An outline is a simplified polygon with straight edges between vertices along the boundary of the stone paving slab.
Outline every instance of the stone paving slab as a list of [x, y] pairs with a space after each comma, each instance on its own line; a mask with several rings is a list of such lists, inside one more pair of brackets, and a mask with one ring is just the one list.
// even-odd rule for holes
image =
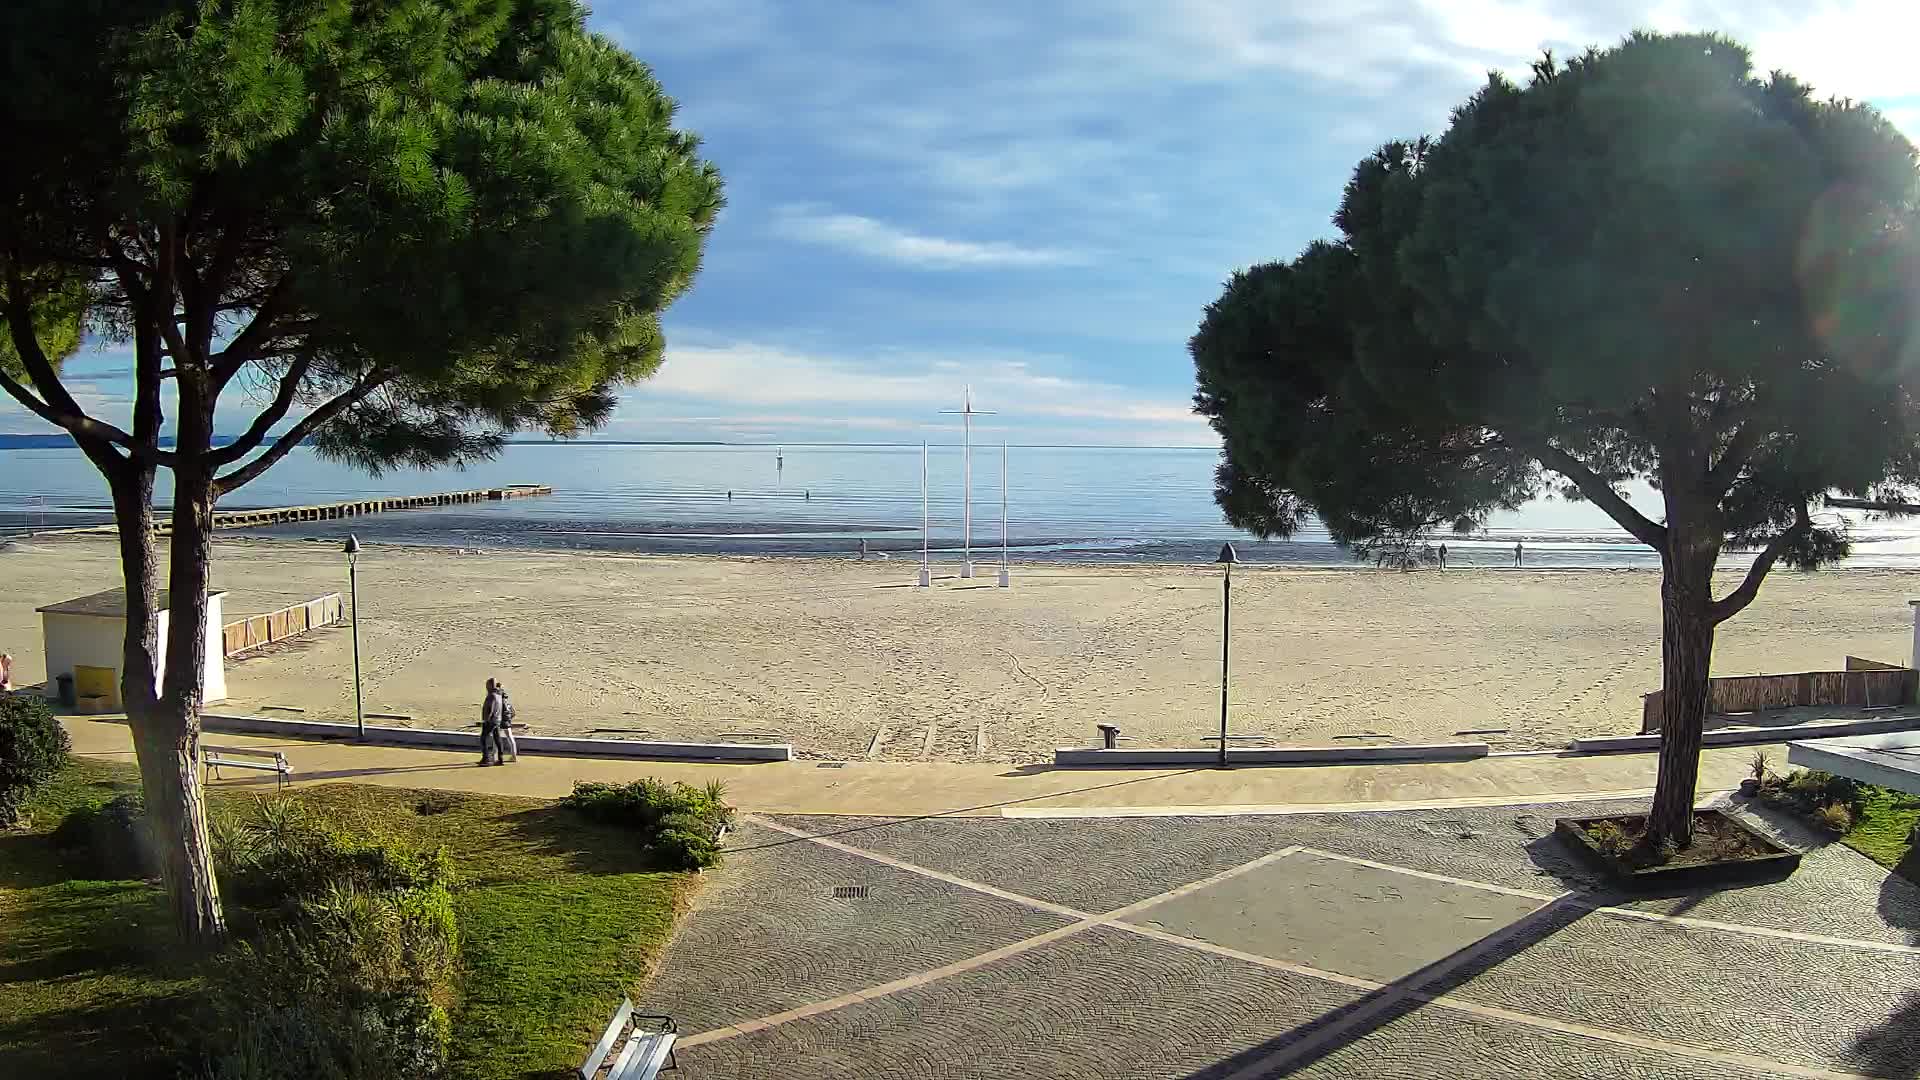
[[1877, 1038], [1882, 1054], [1920, 1063], [1920, 1028], [1889, 1024], [1920, 985], [1920, 957], [1695, 929], [1567, 908], [1534, 923], [1512, 943], [1512, 951], [1481, 969], [1422, 989], [1563, 1021], [1623, 1031], [1647, 1037], [1837, 1070], [1859, 1068], [1856, 1042], [1883, 1028], [1891, 1029]]
[[[1296, 1064], [1294, 1071], [1266, 1073], [1306, 1080], [1558, 1080], [1762, 1080], [1783, 1075], [1769, 1070], [1687, 1058], [1423, 1005], [1404, 1012], [1375, 1028], [1356, 1031], [1349, 1040], [1330, 1046], [1323, 1056]], [[1234, 1073], [1223, 1067], [1193, 1080], [1218, 1080]]]
[[1265, 1044], [1284, 1045], [1323, 1014], [1358, 999], [1358, 993], [1316, 981], [1099, 927], [970, 972], [908, 991], [736, 1038], [688, 1048], [677, 1055], [685, 1080], [822, 1080], [1051, 1078], [1058, 1080], [1171, 1080], [1207, 1070], [1222, 1058]]
[[[802, 841], [782, 844], [783, 835], [746, 824], [729, 839], [734, 848], [779, 845], [735, 852], [709, 877], [668, 949], [645, 998], [646, 1010], [673, 1015], [681, 1030], [692, 1033], [782, 1011], [958, 961], [1067, 924], [1070, 920]], [[866, 899], [834, 899], [835, 886], [866, 885]]]
[[1150, 909], [1130, 921], [1245, 952], [1384, 983], [1394, 981], [1493, 936], [1540, 906], [1538, 901], [1393, 873], [1304, 853], [1297, 853]]
[[1248, 819], [1073, 819], [943, 818], [888, 821], [869, 818], [784, 816], [780, 822], [814, 833], [831, 832], [841, 842], [1026, 895], [1096, 913], [1111, 910], [1253, 860], [1287, 843], [1274, 843], [1264, 829], [1233, 826]]

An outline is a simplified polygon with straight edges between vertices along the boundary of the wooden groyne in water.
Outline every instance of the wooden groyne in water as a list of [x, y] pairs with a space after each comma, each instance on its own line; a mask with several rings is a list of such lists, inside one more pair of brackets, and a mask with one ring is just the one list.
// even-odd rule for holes
[[[462, 504], [549, 495], [553, 492], [552, 486], [540, 484], [517, 484], [499, 487], [408, 496], [397, 496], [298, 506], [214, 512], [214, 529], [255, 528], [290, 522], [327, 520], [393, 511], [442, 507]], [[111, 524], [44, 530], [40, 535], [113, 533], [116, 529]], [[158, 521], [153, 526], [156, 535], [170, 535], [170, 522]]]
[[391, 511], [438, 507], [553, 494], [549, 485], [522, 484], [501, 487], [410, 496], [401, 496], [302, 506], [215, 512], [214, 528], [223, 529], [269, 526], [286, 522], [324, 520]]

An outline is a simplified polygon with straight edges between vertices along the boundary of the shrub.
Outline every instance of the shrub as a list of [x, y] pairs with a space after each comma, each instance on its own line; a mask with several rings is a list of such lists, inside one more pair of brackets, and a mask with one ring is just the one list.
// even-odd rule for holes
[[716, 837], [721, 828], [731, 822], [734, 811], [724, 802], [725, 786], [715, 781], [700, 789], [681, 782], [670, 783], [644, 778], [623, 785], [594, 782], [578, 782], [563, 803], [594, 821], [630, 829], [640, 834], [643, 849], [662, 866], [672, 869], [689, 870], [716, 865], [721, 857]]
[[79, 807], [69, 812], [54, 831], [52, 838], [56, 846], [87, 851], [96, 876], [110, 880], [157, 877], [159, 865], [148, 837], [142, 796], [136, 792], [117, 795], [103, 805]]
[[1750, 762], [1750, 775], [1756, 781], [1764, 784], [1767, 778], [1770, 759], [1764, 751], [1756, 751]]
[[42, 697], [23, 693], [0, 693], [0, 828], [10, 828], [19, 824], [22, 806], [30, 795], [60, 770], [70, 745], [68, 737]]
[[1617, 859], [1626, 857], [1633, 849], [1636, 843], [1635, 838], [1614, 821], [1602, 821], [1585, 826], [1589, 838], [1598, 849], [1609, 856]]
[[1812, 816], [1816, 824], [1838, 835], [1845, 835], [1853, 826], [1853, 814], [1847, 804], [1836, 802], [1820, 807]]
[[203, 1055], [204, 1075], [215, 1080], [290, 1080], [309, 1077], [355, 1080], [395, 1077], [436, 1078], [444, 1073], [449, 1043], [448, 1007], [453, 1003], [458, 934], [450, 893], [451, 865], [444, 851], [423, 852], [375, 838], [347, 835], [310, 820], [295, 800], [276, 799], [257, 802], [251, 821], [222, 826], [239, 834], [217, 845], [236, 905], [249, 905], [233, 922], [248, 935], [222, 958], [206, 1030], [222, 1033]]

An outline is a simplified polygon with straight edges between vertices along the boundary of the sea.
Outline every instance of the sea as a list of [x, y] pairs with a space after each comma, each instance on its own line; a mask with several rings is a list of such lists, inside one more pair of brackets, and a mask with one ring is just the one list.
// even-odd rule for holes
[[[510, 548], [622, 553], [824, 557], [857, 556], [863, 541], [871, 557], [950, 564], [970, 555], [976, 565], [1015, 562], [1211, 563], [1228, 542], [1244, 562], [1352, 567], [1357, 563], [1311, 521], [1290, 539], [1259, 540], [1227, 524], [1212, 497], [1219, 451], [1205, 448], [974, 445], [970, 457], [962, 446], [813, 444], [683, 445], [577, 442], [511, 444], [498, 457], [461, 469], [397, 470], [376, 476], [322, 458], [304, 447], [220, 505], [223, 510], [299, 505], [527, 483], [551, 485], [552, 495], [238, 530], [238, 534], [337, 542], [352, 531], [364, 542], [476, 549]], [[1473, 536], [1443, 535], [1451, 565], [1512, 569], [1516, 543], [1523, 547], [1525, 568], [1654, 568], [1658, 558], [1589, 503], [1544, 499], [1493, 519]], [[105, 484], [76, 449], [0, 449], [0, 536], [110, 521]], [[1843, 567], [1920, 567], [1920, 520], [1844, 511], [1856, 548]], [[1630, 500], [1657, 515], [1658, 497], [1648, 488], [1628, 489]], [[163, 508], [170, 495], [163, 469], [155, 499]]]

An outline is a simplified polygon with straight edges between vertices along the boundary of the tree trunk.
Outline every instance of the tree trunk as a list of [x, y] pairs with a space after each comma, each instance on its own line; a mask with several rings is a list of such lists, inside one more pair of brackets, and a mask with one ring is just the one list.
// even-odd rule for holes
[[1668, 557], [1665, 561], [1662, 588], [1662, 719], [1658, 774], [1649, 825], [1653, 839], [1671, 841], [1676, 847], [1690, 846], [1703, 730], [1708, 704], [1711, 658], [1716, 626], [1711, 614], [1712, 559]]
[[141, 760], [150, 823], [162, 850], [162, 864], [175, 917], [183, 937], [193, 942], [215, 939], [225, 935], [199, 769], [199, 715], [204, 693], [214, 496], [212, 466], [206, 453], [210, 442], [211, 408], [194, 379], [183, 373], [180, 383], [169, 566], [169, 614], [165, 672], [159, 697], [141, 735]]

